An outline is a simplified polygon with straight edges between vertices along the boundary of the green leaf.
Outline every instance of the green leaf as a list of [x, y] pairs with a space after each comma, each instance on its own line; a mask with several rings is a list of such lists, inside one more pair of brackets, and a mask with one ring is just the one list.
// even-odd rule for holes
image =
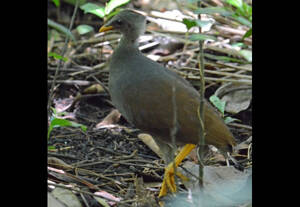
[[206, 40], [208, 39], [217, 41], [216, 40], [218, 39], [215, 37], [210, 35], [198, 34], [193, 34], [188, 38], [192, 41]]
[[248, 50], [240, 50], [239, 52], [247, 61], [252, 62], [252, 51]]
[[[236, 9], [235, 14], [237, 17], [235, 17], [236, 20], [243, 24], [248, 26], [250, 25], [248, 21], [252, 22], [252, 7], [247, 4], [248, 3], [243, 2], [243, 0], [227, 0], [226, 2], [231, 5], [235, 7]], [[241, 18], [245, 17], [247, 20], [247, 21]], [[236, 18], [239, 17], [241, 17], [240, 18]]]
[[197, 19], [196, 22], [197, 25], [202, 28], [208, 26], [208, 25], [212, 25], [213, 23], [213, 21], [209, 20], [201, 20]]
[[251, 22], [252, 20], [252, 7], [247, 4], [243, 2], [242, 10], [243, 10], [245, 16], [249, 18], [251, 17]]
[[[231, 5], [235, 7], [237, 10], [236, 9], [236, 13], [238, 16], [242, 16], [245, 17], [248, 21], [252, 22], [252, 7], [247, 4], [248, 3], [243, 2], [243, 0], [227, 0], [226, 2]], [[236, 18], [236, 20], [245, 25], [249, 26], [249, 22], [248, 24], [245, 20]]]
[[52, 37], [54, 41], [61, 41], [62, 39], [59, 32], [55, 29], [51, 29], [49, 30], [48, 31], [48, 40], [51, 40]]
[[213, 21], [209, 20], [204, 20], [194, 19], [196, 20], [192, 19], [185, 19], [187, 18], [183, 19], [183, 22], [186, 26], [188, 30], [193, 27], [196, 26], [198, 26], [202, 28], [213, 24]]
[[234, 15], [231, 17], [240, 23], [249, 27], [252, 27], [252, 23], [248, 20], [245, 18], [241, 16]]
[[62, 56], [54, 52], [49, 52], [48, 55], [50, 57], [52, 57], [59, 60], [63, 60], [65, 62], [69, 59], [67, 58]]
[[82, 130], [86, 131], [87, 127], [84, 125], [71, 121], [65, 119], [55, 118], [54, 118], [51, 123], [52, 126], [55, 127], [61, 127], [68, 126], [77, 127], [81, 127], [82, 129]]
[[[74, 6], [76, 5], [76, 1], [78, 0], [63, 0], [64, 2], [70, 4]], [[84, 5], [82, 4], [86, 3], [86, 0], [79, 0], [79, 6]]]
[[115, 9], [115, 10], [106, 15], [106, 18], [107, 20], [112, 18], [114, 16], [120, 12], [120, 10], [119, 9]]
[[60, 5], [60, 0], [52, 0], [52, 1], [56, 6], [57, 7], [61, 6]]
[[184, 17], [183, 22], [186, 26], [188, 30], [193, 27], [196, 26], [197, 26], [197, 24], [195, 20], [193, 19], [189, 19], [185, 18]]
[[225, 106], [226, 102], [225, 101], [221, 101], [216, 95], [211, 95], [209, 99], [210, 101], [222, 114], [224, 117]]
[[76, 26], [78, 27], [76, 28], [79, 34], [82, 35], [83, 35], [92, 31], [93, 31], [93, 27], [92, 27], [88, 25], [78, 25], [80, 26]]
[[241, 42], [237, 42], [230, 45], [235, 48], [237, 47], [240, 48], [245, 47], [245, 44]]
[[[52, 110], [52, 111], [55, 116], [57, 113], [57, 112], [56, 108], [52, 107], [49, 108]], [[51, 117], [52, 119], [52, 116]]]
[[49, 140], [50, 134], [53, 128], [58, 127], [64, 127], [68, 126], [75, 127], [79, 127], [84, 131], [88, 130], [87, 129], [87, 127], [85, 125], [79, 124], [75, 122], [70, 121], [65, 119], [54, 118], [51, 122], [48, 130], [48, 138]]
[[227, 124], [232, 122], [235, 121], [240, 120], [235, 118], [229, 117], [225, 117], [224, 122]]
[[243, 41], [244, 39], [251, 36], [252, 34], [252, 28], [250, 28], [244, 35], [242, 38]]
[[193, 12], [196, 14], [213, 14], [218, 13], [224, 16], [229, 16], [233, 14], [234, 13], [227, 10], [223, 7], [208, 7], [204, 8], [199, 8]]
[[85, 4], [81, 6], [80, 5], [80, 10], [81, 8], [84, 12], [85, 13], [91, 13], [100, 17], [101, 18], [103, 18], [105, 15], [104, 8], [95, 4], [91, 3], [87, 3]]
[[68, 36], [74, 41], [76, 41], [74, 36], [70, 31], [69, 29], [62, 25], [55, 22], [50, 19], [48, 19], [48, 26], [51, 27], [64, 34], [67, 36]]
[[126, 4], [131, 0], [110, 0], [105, 7], [104, 13], [106, 14], [104, 15], [110, 14], [110, 12], [114, 10], [116, 8], [122, 5]]
[[243, 2], [243, 0], [226, 0], [226, 3], [230, 4], [235, 7], [238, 8], [242, 8]]
[[56, 149], [55, 146], [50, 145], [52, 146], [48, 146], [48, 150], [55, 150]]

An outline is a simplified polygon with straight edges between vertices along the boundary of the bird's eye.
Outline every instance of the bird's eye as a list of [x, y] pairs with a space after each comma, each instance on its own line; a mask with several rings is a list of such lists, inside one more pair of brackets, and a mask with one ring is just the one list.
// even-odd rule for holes
[[123, 22], [121, 21], [123, 20], [118, 19], [117, 21], [116, 19], [116, 24], [120, 26], [120, 24], [121, 26]]

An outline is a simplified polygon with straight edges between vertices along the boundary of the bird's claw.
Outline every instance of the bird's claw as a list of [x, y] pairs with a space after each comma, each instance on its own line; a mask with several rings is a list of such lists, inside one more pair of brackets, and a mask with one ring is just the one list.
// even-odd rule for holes
[[[167, 194], [169, 188], [172, 193], [176, 192], [176, 186], [174, 174], [174, 166], [173, 162], [166, 167], [165, 171], [164, 178], [159, 195], [159, 197], [161, 197]], [[186, 181], [189, 179], [180, 173], [181, 172], [176, 171], [176, 176], [177, 176], [182, 180]]]

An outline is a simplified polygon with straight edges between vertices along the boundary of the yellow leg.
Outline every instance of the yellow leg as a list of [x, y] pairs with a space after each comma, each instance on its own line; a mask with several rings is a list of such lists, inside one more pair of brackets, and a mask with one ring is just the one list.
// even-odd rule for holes
[[[176, 187], [175, 183], [174, 174], [173, 162], [172, 162], [166, 167], [165, 172], [164, 179], [162, 185], [159, 195], [159, 197], [163, 196], [167, 194], [167, 188], [168, 188], [172, 191], [170, 192], [174, 192], [176, 191]], [[175, 159], [175, 166], [178, 167], [178, 166], [182, 161], [196, 146], [197, 145], [191, 144], [186, 144], [181, 150]], [[187, 178], [180, 173], [178, 172], [175, 174], [181, 178], [181, 179], [186, 180]]]

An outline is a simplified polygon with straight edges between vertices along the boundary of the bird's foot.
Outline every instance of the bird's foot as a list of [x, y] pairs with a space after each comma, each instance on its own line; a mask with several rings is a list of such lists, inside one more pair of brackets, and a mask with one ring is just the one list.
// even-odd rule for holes
[[[174, 172], [174, 165], [172, 161], [165, 169], [164, 179], [163, 181], [159, 195], [159, 197], [165, 196], [167, 193], [167, 192], [169, 188], [172, 193], [176, 192], [176, 186]], [[181, 180], [186, 181], [189, 179], [180, 173], [181, 172], [176, 171], [176, 176], [178, 176]]]

